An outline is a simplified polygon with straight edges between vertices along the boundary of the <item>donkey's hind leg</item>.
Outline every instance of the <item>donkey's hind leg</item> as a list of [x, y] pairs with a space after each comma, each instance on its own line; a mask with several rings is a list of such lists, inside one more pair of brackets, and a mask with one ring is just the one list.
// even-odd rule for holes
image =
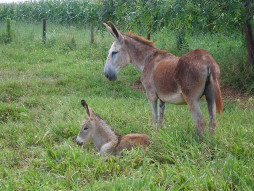
[[204, 138], [203, 137], [204, 127], [205, 129], [206, 123], [201, 112], [198, 100], [192, 100], [194, 101], [189, 101], [187, 102], [188, 104], [189, 109], [192, 116], [195, 121], [197, 129], [197, 132], [200, 139]]
[[206, 86], [205, 93], [204, 91], [206, 98], [206, 100], [208, 104], [209, 120], [209, 129], [211, 134], [215, 134], [216, 124], [216, 106], [215, 99], [214, 97], [212, 88], [210, 83]]

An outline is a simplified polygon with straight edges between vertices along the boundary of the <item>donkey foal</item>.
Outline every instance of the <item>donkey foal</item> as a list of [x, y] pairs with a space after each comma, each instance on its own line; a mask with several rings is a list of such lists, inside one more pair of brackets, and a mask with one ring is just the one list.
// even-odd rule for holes
[[78, 145], [82, 145], [92, 140], [99, 151], [99, 155], [107, 154], [120, 155], [120, 152], [124, 149], [130, 150], [134, 147], [136, 146], [147, 147], [149, 144], [149, 137], [145, 134], [128, 134], [123, 136], [115, 133], [111, 128], [106, 122], [106, 121], [93, 112], [91, 109], [84, 100], [81, 100], [81, 103], [84, 107], [88, 116], [88, 118], [83, 120], [83, 122], [79, 133], [77, 137], [76, 141]]

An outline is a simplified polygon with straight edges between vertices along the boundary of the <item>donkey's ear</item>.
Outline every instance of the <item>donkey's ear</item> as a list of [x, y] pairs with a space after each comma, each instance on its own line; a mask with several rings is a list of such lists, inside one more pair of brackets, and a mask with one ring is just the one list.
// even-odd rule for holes
[[90, 108], [87, 104], [85, 100], [81, 100], [81, 104], [86, 110], [88, 117], [90, 117], [91, 113], [91, 109]]
[[117, 39], [119, 38], [120, 33], [113, 23], [114, 22], [108, 21], [108, 23], [110, 26], [114, 34]]
[[105, 23], [102, 24], [105, 25], [108, 30], [113, 36], [115, 39], [120, 41], [120, 43], [123, 39], [123, 37], [121, 33], [115, 26], [113, 23], [114, 22], [108, 21], [108, 24], [111, 26], [109, 26]]
[[106, 26], [107, 30], [112, 34], [114, 38], [117, 38], [111, 28], [112, 27], [110, 27], [105, 23], [102, 24], [105, 26]]

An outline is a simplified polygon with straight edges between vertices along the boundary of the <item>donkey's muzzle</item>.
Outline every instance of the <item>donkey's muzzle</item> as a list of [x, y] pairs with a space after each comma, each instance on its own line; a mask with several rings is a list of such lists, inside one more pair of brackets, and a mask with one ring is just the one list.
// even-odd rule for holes
[[77, 139], [76, 138], [76, 143], [79, 145], [83, 145], [83, 142], [82, 142]]
[[105, 71], [104, 74], [106, 78], [110, 81], [115, 81], [117, 79], [117, 75], [115, 74], [116, 73], [111, 70], [107, 70], [109, 71]]

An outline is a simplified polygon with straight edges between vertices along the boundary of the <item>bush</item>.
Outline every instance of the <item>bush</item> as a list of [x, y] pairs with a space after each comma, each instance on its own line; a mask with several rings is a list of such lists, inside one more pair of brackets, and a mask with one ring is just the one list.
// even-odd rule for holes
[[4, 43], [5, 44], [11, 43], [13, 40], [13, 35], [14, 37], [13, 32], [13, 31], [11, 27], [11, 20], [9, 17], [7, 20], [6, 31], [1, 34], [0, 35], [0, 42]]
[[248, 94], [254, 92], [254, 66], [249, 66], [243, 63], [238, 63], [235, 65], [228, 65], [225, 69], [224, 67], [224, 71], [227, 71], [227, 74], [225, 78], [224, 76], [224, 83], [236, 89], [238, 89]]
[[180, 50], [188, 50], [189, 48], [188, 42], [187, 42], [186, 38], [186, 34], [185, 30], [181, 29], [180, 28], [177, 34], [176, 32], [176, 41], [177, 49]]

